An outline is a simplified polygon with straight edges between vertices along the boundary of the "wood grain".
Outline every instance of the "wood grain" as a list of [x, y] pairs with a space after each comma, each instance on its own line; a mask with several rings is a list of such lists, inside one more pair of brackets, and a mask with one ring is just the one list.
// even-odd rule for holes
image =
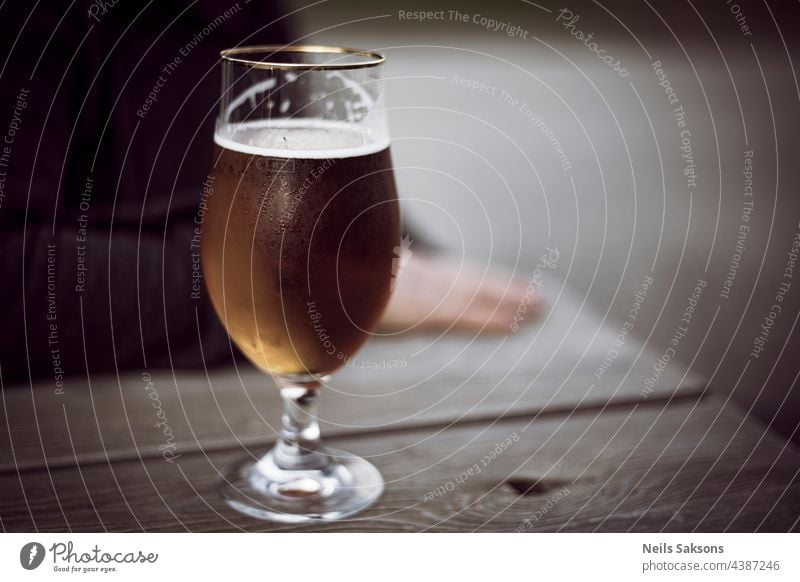
[[[523, 416], [643, 400], [643, 384], [657, 358], [653, 351], [643, 350], [631, 339], [621, 348], [611, 367], [598, 378], [595, 373], [609, 349], [613, 348], [617, 333], [582, 305], [579, 299], [564, 292], [542, 321], [505, 336], [467, 336], [451, 334], [442, 337], [409, 335], [371, 341], [352, 364], [336, 374], [324, 395], [320, 413], [324, 433], [330, 436], [396, 430], [466, 421], [489, 420], [505, 416]], [[0, 416], [0, 473], [24, 468], [68, 466], [72, 464], [161, 457], [159, 447], [173, 442], [181, 453], [221, 450], [242, 443], [252, 445], [271, 441], [279, 420], [279, 396], [269, 377], [246, 366], [236, 372], [186, 373], [151, 372], [153, 386], [149, 391], [141, 373], [68, 384], [63, 395], [56, 395], [49, 384], [3, 390], [3, 412]], [[665, 369], [649, 400], [699, 394], [704, 386], [703, 379], [675, 364]], [[166, 425], [174, 437], [163, 434]]]
[[[5, 531], [94, 531], [106, 529], [117, 531], [549, 531], [780, 531], [797, 530], [800, 513], [800, 452], [713, 397], [665, 405], [656, 403], [543, 417], [531, 422], [521, 419], [401, 431], [391, 434], [342, 437], [331, 440], [339, 447], [368, 457], [381, 469], [388, 482], [386, 494], [374, 508], [358, 518], [322, 526], [277, 526], [241, 516], [226, 507], [217, 493], [218, 471], [244, 452], [239, 448], [207, 454], [185, 454], [174, 463], [151, 459], [50, 470], [34, 470], [1, 477], [0, 517]], [[526, 496], [508, 484], [509, 479], [540, 484]], [[487, 462], [481, 461], [508, 438], [513, 442]], [[476, 463], [480, 470], [464, 477]]]

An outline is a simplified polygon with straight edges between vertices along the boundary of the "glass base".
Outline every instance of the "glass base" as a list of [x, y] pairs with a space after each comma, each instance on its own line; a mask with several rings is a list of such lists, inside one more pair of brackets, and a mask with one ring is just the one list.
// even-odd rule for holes
[[276, 464], [274, 449], [259, 459], [247, 457], [228, 468], [221, 484], [221, 492], [228, 505], [240, 512], [259, 519], [284, 523], [319, 522], [337, 520], [359, 513], [373, 504], [382, 494], [384, 487], [383, 479], [377, 469], [366, 460], [336, 449], [326, 449], [323, 454], [331, 460], [323, 468], [306, 470], [284, 470]]

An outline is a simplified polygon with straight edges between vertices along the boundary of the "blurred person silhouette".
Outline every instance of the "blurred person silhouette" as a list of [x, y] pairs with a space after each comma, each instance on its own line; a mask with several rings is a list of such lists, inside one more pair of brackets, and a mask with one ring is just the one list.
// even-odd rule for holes
[[[219, 51], [236, 45], [283, 44], [294, 41], [289, 13], [276, 2], [135, 2], [91, 2], [3, 3], [0, 7], [0, 39], [6, 56], [0, 71], [0, 131], [6, 134], [0, 149], [0, 206], [3, 333], [0, 340], [0, 372], [4, 384], [48, 375], [81, 377], [91, 373], [150, 368], [194, 368], [230, 363], [238, 357], [204, 293], [191, 302], [193, 261], [189, 242], [209, 161], [219, 88]], [[386, 329], [424, 328], [508, 331], [527, 283], [457, 262], [417, 239], [381, 325]]]

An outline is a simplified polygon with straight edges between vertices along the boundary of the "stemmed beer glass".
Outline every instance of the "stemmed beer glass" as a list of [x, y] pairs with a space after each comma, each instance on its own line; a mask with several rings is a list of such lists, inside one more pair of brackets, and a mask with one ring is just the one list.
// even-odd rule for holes
[[365, 509], [381, 495], [384, 482], [376, 469], [364, 459], [322, 446], [316, 416], [316, 397], [332, 372], [347, 362], [374, 329], [389, 298], [393, 263], [400, 239], [400, 216], [391, 161], [381, 78], [383, 55], [360, 50], [317, 46], [253, 46], [226, 50], [221, 53], [222, 91], [211, 172], [212, 188], [202, 229], [201, 253], [204, 276], [215, 310], [236, 345], [257, 366], [275, 378], [283, 400], [282, 427], [274, 448], [259, 458], [248, 457], [233, 465], [225, 475], [220, 490], [231, 507], [254, 517], [287, 523], [340, 519]]

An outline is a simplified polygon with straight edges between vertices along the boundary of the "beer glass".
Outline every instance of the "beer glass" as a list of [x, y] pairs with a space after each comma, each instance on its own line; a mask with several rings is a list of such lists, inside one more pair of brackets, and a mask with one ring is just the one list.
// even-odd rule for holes
[[332, 372], [347, 363], [376, 325], [389, 299], [393, 265], [400, 239], [401, 222], [391, 161], [381, 78], [383, 55], [362, 50], [315, 46], [255, 46], [230, 49], [221, 53], [222, 88], [206, 213], [202, 226], [201, 256], [205, 280], [214, 308], [233, 341], [253, 364], [274, 377], [283, 399], [282, 425], [275, 446], [263, 456], [250, 456], [234, 464], [226, 473], [220, 488], [227, 503], [245, 514], [268, 520], [291, 523], [340, 519], [365, 509], [383, 493], [383, 479], [366, 459], [322, 446], [316, 415], [316, 398]]

